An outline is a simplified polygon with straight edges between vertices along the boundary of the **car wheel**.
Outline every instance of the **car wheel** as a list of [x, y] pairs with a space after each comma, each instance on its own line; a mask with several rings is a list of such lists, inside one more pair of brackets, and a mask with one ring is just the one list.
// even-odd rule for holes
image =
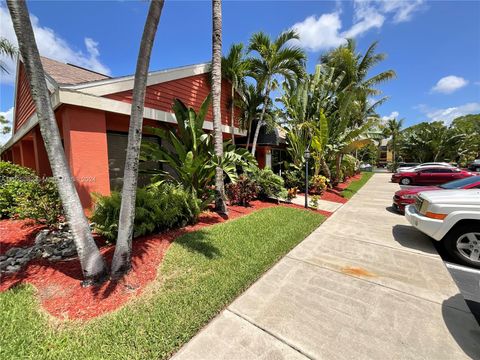
[[411, 179], [409, 178], [405, 178], [407, 177], [403, 178], [400, 181], [400, 183], [403, 185], [410, 185], [411, 183]]
[[447, 234], [443, 240], [444, 246], [446, 250], [455, 260], [468, 266], [480, 268], [480, 225], [476, 224], [471, 224], [457, 227], [453, 229]]

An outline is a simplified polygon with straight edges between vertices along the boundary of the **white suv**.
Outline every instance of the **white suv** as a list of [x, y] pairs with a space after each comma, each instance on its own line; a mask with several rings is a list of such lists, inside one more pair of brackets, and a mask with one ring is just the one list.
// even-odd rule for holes
[[419, 193], [415, 203], [406, 207], [405, 211], [405, 215], [407, 219], [412, 225], [431, 237], [436, 240], [443, 242], [446, 251], [454, 258], [463, 264], [475, 267], [480, 268], [480, 190], [476, 189], [470, 190], [460, 190], [428, 191]]

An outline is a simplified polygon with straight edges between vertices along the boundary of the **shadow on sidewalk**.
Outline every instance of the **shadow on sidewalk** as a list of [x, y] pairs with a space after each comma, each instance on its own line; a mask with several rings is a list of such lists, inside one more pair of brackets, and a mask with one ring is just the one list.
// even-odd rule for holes
[[464, 302], [462, 295], [458, 294], [444, 301], [442, 304], [442, 316], [449, 331], [459, 346], [465, 353], [473, 359], [480, 359], [480, 327], [474, 319], [472, 323], [473, 326], [469, 326], [469, 324], [465, 324], [462, 320], [458, 318], [458, 310], [454, 309], [459, 302]]
[[413, 227], [408, 225], [394, 225], [392, 229], [392, 233], [395, 240], [402, 246], [421, 251], [430, 254], [435, 254], [436, 256], [437, 252], [431, 242], [430, 238]]

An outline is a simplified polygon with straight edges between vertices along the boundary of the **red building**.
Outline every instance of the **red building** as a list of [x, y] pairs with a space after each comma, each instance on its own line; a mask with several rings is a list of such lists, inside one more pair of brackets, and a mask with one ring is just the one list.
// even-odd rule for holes
[[[121, 184], [126, 149], [134, 76], [112, 78], [74, 65], [61, 63], [47, 58], [42, 58], [46, 79], [68, 162], [83, 205], [86, 209], [92, 206], [90, 193], [109, 194], [111, 189]], [[144, 125], [160, 127], [175, 126], [176, 120], [171, 108], [175, 98], [181, 99], [187, 106], [198, 109], [203, 101], [210, 92], [209, 75], [209, 64], [199, 64], [160, 71], [151, 72], [148, 79], [144, 112]], [[15, 102], [12, 137], [3, 148], [2, 159], [34, 169], [40, 176], [51, 176], [51, 170], [39, 128], [35, 105], [32, 99], [23, 64], [19, 62], [17, 68], [17, 76], [15, 90]], [[230, 84], [224, 80], [221, 97], [223, 130], [225, 138], [231, 137], [232, 130], [229, 124]], [[205, 125], [205, 129], [212, 130], [212, 112], [210, 108]], [[235, 135], [241, 137], [247, 134], [239, 129], [236, 121]], [[237, 117], [240, 112], [236, 109]]]

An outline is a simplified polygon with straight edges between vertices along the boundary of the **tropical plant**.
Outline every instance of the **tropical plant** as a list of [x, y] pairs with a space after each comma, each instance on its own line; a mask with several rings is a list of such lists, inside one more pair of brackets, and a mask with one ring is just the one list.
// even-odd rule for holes
[[260, 115], [262, 111], [261, 106], [264, 102], [264, 97], [259, 89], [253, 84], [247, 84], [244, 89], [242, 99], [238, 102], [241, 109], [240, 126], [243, 130], [247, 130], [247, 136], [246, 149], [248, 149], [250, 145], [252, 126], [253, 122], [258, 120]]
[[104, 281], [107, 277], [108, 271], [104, 260], [95, 243], [69, 169], [54, 112], [52, 108], [50, 96], [46, 81], [27, 6], [25, 1], [8, 0], [7, 4], [19, 46], [19, 52], [23, 60], [27, 77], [34, 102], [41, 132], [54, 178], [61, 198], [65, 215], [71, 229], [82, 269], [82, 273], [84, 277], [83, 285], [85, 286]]
[[275, 83], [275, 77], [280, 76], [291, 83], [302, 77], [304, 73], [304, 64], [306, 57], [304, 51], [299, 48], [287, 45], [290, 40], [299, 39], [298, 34], [291, 29], [282, 33], [273, 41], [264, 32], [258, 32], [252, 35], [249, 45], [248, 52], [257, 55], [248, 60], [250, 69], [259, 86], [262, 90], [264, 97], [263, 107], [259, 117], [254, 136], [251, 153], [255, 155], [259, 132], [264, 123], [264, 119], [270, 99], [270, 93]]
[[324, 193], [324, 192], [327, 188], [329, 181], [330, 180], [326, 177], [321, 175], [315, 175], [311, 178], [309, 186], [310, 187], [309, 192], [313, 194], [317, 194], [320, 195]]
[[235, 124], [234, 120], [236, 99], [236, 93], [241, 91], [246, 88], [245, 79], [248, 69], [248, 64], [244, 58], [243, 43], [233, 44], [227, 56], [222, 58], [221, 65], [222, 76], [230, 81], [231, 87], [230, 89], [231, 93], [231, 101], [229, 105], [230, 109], [230, 124], [232, 135], [232, 144], [235, 145], [235, 138], [234, 134]]
[[[12, 59], [18, 54], [18, 49], [9, 41], [6, 38], [0, 37], [0, 56], [3, 56], [8, 57]], [[9, 72], [4, 62], [0, 60], [0, 72], [10, 73]]]
[[392, 155], [394, 166], [396, 165], [397, 161], [397, 143], [399, 135], [403, 125], [403, 119], [398, 120], [396, 119], [389, 119], [385, 125], [384, 128], [384, 134], [391, 137]]
[[[222, 57], [222, 11], [221, 0], [212, 0], [212, 95], [213, 117], [214, 149], [216, 157], [221, 161], [223, 157], [223, 136], [221, 116], [221, 93], [222, 73], [221, 69]], [[228, 211], [225, 201], [225, 194], [223, 169], [217, 165], [215, 169], [215, 187], [214, 191], [215, 197], [215, 209], [218, 213], [226, 215]]]
[[273, 173], [271, 169], [267, 168], [263, 169], [259, 169], [257, 168], [249, 174], [250, 178], [256, 183], [259, 189], [258, 194], [259, 198], [265, 200], [271, 198], [278, 198], [279, 194], [284, 188], [284, 182], [283, 178]]
[[231, 204], [234, 204], [244, 206], [248, 206], [250, 202], [258, 196], [259, 188], [255, 181], [244, 175], [240, 175], [240, 176], [236, 183], [230, 183], [226, 185], [226, 190], [228, 198]]
[[128, 140], [122, 190], [122, 200], [120, 210], [118, 229], [118, 236], [112, 262], [111, 277], [118, 279], [128, 272], [131, 268], [132, 234], [133, 236], [135, 213], [135, 202], [138, 178], [138, 173], [139, 159], [142, 135], [144, 104], [149, 65], [154, 41], [158, 25], [164, 4], [164, 0], [151, 0], [140, 45], [134, 81], [132, 100], [131, 113], [129, 125]]
[[[199, 201], [189, 192], [185, 190], [180, 186], [169, 183], [163, 182], [153, 184], [145, 188], [141, 188], [137, 189], [135, 208], [134, 229], [133, 238], [150, 234], [195, 223], [200, 213]], [[117, 238], [119, 220], [121, 209], [121, 192], [112, 192], [109, 196], [104, 196], [97, 194], [94, 195], [94, 210], [90, 219], [93, 223], [96, 232], [104, 237], [110, 242], [115, 242]]]
[[357, 93], [357, 96], [365, 97], [378, 95], [381, 93], [375, 86], [386, 81], [393, 79], [396, 75], [394, 70], [389, 70], [383, 71], [378, 74], [368, 77], [370, 72], [373, 67], [381, 62], [386, 58], [386, 54], [382, 53], [375, 53], [378, 46], [378, 41], [373, 42], [368, 48], [364, 55], [357, 51], [356, 42], [352, 39], [348, 39], [346, 44], [338, 47], [321, 56], [321, 62], [327, 65], [331, 68], [335, 69], [335, 77], [343, 76], [340, 87], [342, 89], [349, 88]]
[[170, 180], [178, 183], [201, 200], [203, 209], [209, 205], [214, 197], [213, 190], [216, 167], [222, 168], [222, 173], [233, 183], [238, 179], [237, 166], [245, 170], [256, 167], [256, 162], [252, 155], [245, 148], [237, 148], [228, 142], [224, 142], [224, 156], [220, 159], [215, 153], [213, 143], [213, 134], [204, 131], [203, 126], [210, 102], [209, 95], [202, 104], [198, 112], [191, 108], [187, 108], [183, 102], [177, 99], [174, 102], [173, 108], [178, 124], [176, 130], [148, 127], [147, 129], [150, 133], [159, 137], [167, 144], [161, 146], [155, 143], [145, 142], [142, 146], [141, 161], [153, 161], [165, 166], [164, 170], [162, 165], [156, 170], [147, 171], [153, 175], [153, 181]]

